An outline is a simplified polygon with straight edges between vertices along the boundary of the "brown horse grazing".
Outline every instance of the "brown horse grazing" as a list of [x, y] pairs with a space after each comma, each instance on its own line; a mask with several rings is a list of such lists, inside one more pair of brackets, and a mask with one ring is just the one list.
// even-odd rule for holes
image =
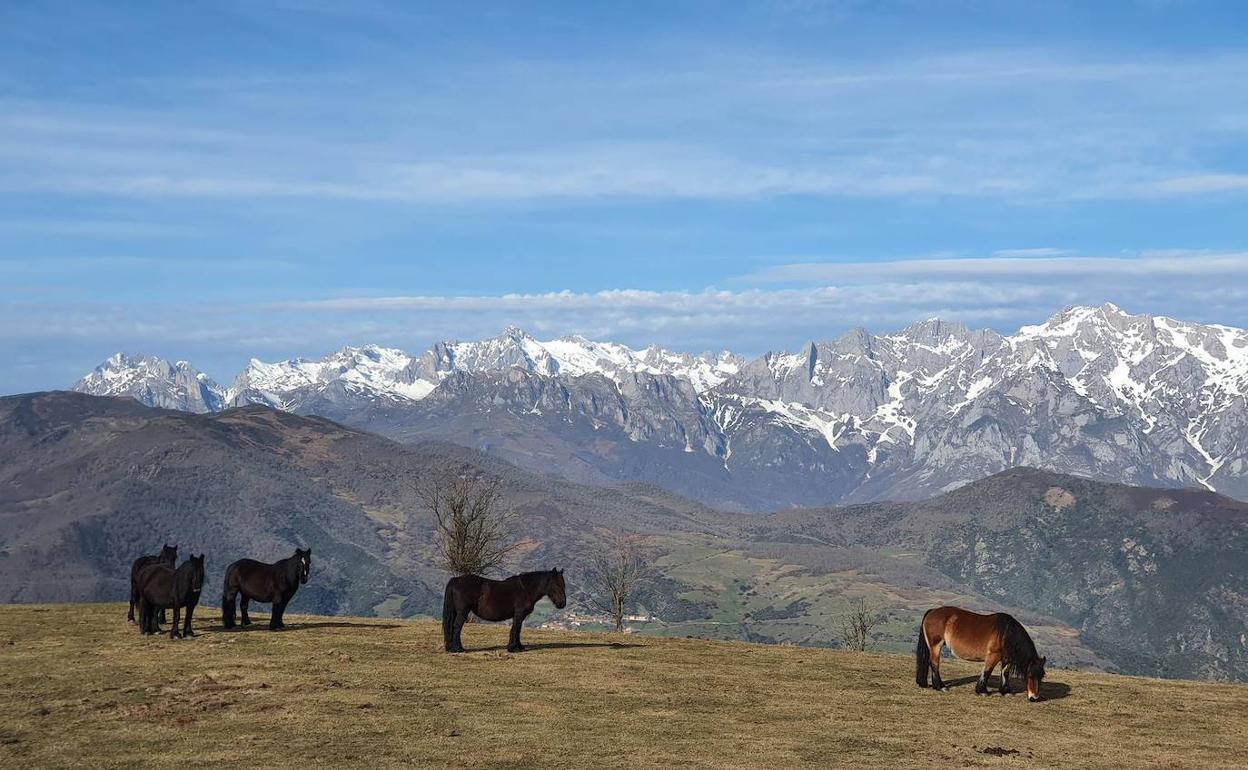
[[[176, 565], [177, 547], [164, 544], [159, 555], [148, 555], [137, 558], [132, 564], [130, 584], [130, 600], [127, 618], [129, 622], [135, 622], [135, 609], [139, 602], [136, 579], [141, 569], [152, 564], [164, 564], [172, 568]], [[159, 614], [159, 623], [167, 622], [165, 611], [161, 610]]]
[[1041, 682], [1045, 675], [1046, 658], [1039, 656], [1032, 640], [1022, 625], [1013, 617], [1005, 613], [979, 614], [955, 607], [946, 606], [927, 611], [922, 619], [916, 650], [916, 682], [921, 687], [926, 687], [930, 668], [932, 688], [939, 690], [945, 688], [939, 672], [942, 647], [947, 645], [958, 658], [970, 661], [983, 662], [984, 666], [976, 686], [976, 693], [983, 694], [988, 692], [987, 681], [998, 664], [1002, 664], [1001, 694], [1010, 694], [1009, 678], [1011, 671], [1023, 673], [1029, 700], [1033, 702], [1040, 700]]
[[553, 570], [522, 573], [500, 581], [473, 575], [465, 575], [452, 578], [447, 584], [444, 595], [443, 624], [445, 648], [447, 652], [464, 652], [460, 632], [470, 612], [487, 621], [512, 620], [508, 651], [519, 652], [526, 650], [520, 640], [520, 630], [524, 620], [543, 596], [548, 596], [558, 609], [566, 607], [566, 588], [562, 570]]
[[[141, 569], [137, 577], [140, 605], [140, 629], [144, 635], [160, 633], [155, 618], [160, 609], [173, 608], [173, 619], [170, 635], [171, 639], [194, 636], [192, 628], [192, 616], [199, 599], [204, 579], [204, 554], [191, 556], [176, 569], [164, 564], [151, 564]], [[180, 612], [183, 607], [187, 611], [183, 629], [179, 633]]]
[[301, 584], [306, 584], [310, 575], [311, 549], [296, 549], [295, 555], [271, 564], [264, 563], [251, 559], [241, 559], [229, 565], [225, 573], [222, 604], [222, 621], [227, 630], [235, 627], [235, 600], [240, 595], [241, 624], [245, 626], [251, 624], [248, 612], [249, 601], [270, 602], [272, 607], [268, 629], [276, 631], [284, 628], [284, 611]]

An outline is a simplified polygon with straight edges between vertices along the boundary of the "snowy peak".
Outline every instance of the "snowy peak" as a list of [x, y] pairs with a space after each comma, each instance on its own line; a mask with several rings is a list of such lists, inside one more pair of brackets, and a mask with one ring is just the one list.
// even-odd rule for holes
[[370, 399], [385, 398], [396, 400], [424, 398], [437, 384], [425, 381], [418, 376], [420, 362], [398, 349], [372, 345], [359, 347], [346, 347], [320, 360], [294, 359], [276, 363], [266, 363], [253, 358], [231, 387], [228, 397], [231, 405], [261, 403], [284, 409], [298, 408], [311, 395], [324, 395], [327, 391], [338, 392], [345, 396], [358, 396]]
[[451, 352], [453, 369], [474, 373], [505, 370], [516, 367], [544, 374], [555, 374], [559, 366], [541, 344], [520, 328], [510, 325], [498, 337], [472, 342], [449, 342], [444, 344]]
[[149, 406], [201, 413], [219, 410], [225, 405], [225, 392], [209, 377], [183, 361], [171, 362], [155, 356], [139, 354], [132, 355], [119, 352], [111, 356], [73, 386], [73, 390], [94, 395], [132, 397]]
[[502, 373], [516, 367], [545, 376], [601, 376], [617, 382], [637, 374], [666, 375], [690, 382], [698, 392], [712, 388], [737, 372], [743, 360], [729, 353], [693, 355], [676, 353], [654, 346], [640, 351], [616, 343], [592, 341], [578, 334], [542, 342], [513, 325], [495, 337], [473, 342], [439, 342], [417, 357], [395, 348], [375, 345], [345, 347], [320, 359], [298, 358], [270, 363], [253, 358], [226, 391], [184, 363], [173, 364], [147, 356], [133, 357], [115, 356], [82, 381], [82, 387], [101, 394], [133, 395], [146, 403], [184, 408], [175, 396], [151, 395], [172, 387], [157, 384], [175, 379], [178, 371], [186, 371], [210, 384], [202, 404], [188, 396], [186, 408], [199, 412], [260, 402], [279, 409], [307, 411], [326, 401], [334, 403], [387, 401], [399, 403], [424, 399], [452, 372], [472, 374]]
[[501, 336], [487, 340], [464, 343], [447, 343], [454, 355], [454, 368], [473, 373], [500, 371], [515, 367], [546, 375], [584, 376], [595, 374], [617, 381], [625, 375], [641, 373], [670, 376], [690, 381], [699, 392], [714, 387], [739, 370], [744, 360], [726, 351], [719, 354], [704, 353], [698, 356], [673, 352], [654, 346], [639, 351], [617, 343], [592, 341], [580, 335], [570, 335], [547, 341], [538, 341], [518, 328], [509, 327]]
[[[466, 408], [446, 379], [478, 385], [473, 414], [504, 408], [529, 419], [575, 420], [574, 409], [598, 430], [611, 425], [631, 440], [715, 455], [727, 469], [749, 457], [769, 468], [798, 461], [809, 474], [840, 467], [845, 483], [880, 485], [902, 483], [938, 489], [1019, 464], [1149, 483], [1200, 484], [1232, 493], [1240, 483], [1248, 491], [1248, 331], [1129, 313], [1110, 303], [1095, 307], [1070, 307], [1008, 336], [932, 317], [883, 336], [857, 328], [831, 340], [808, 342], [795, 352], [771, 352], [748, 362], [730, 352], [687, 354], [652, 346], [640, 349], [572, 334], [543, 342], [515, 326], [490, 339], [436, 343], [418, 356], [378, 344], [344, 348], [321, 358], [267, 363], [253, 359], [226, 392], [188, 364], [146, 356], [113, 355], [74, 387], [87, 393], [130, 396], [153, 405], [199, 412], [255, 402], [372, 427], [413, 414], [425, 420], [475, 417], [438, 410]], [[406, 409], [440, 388], [449, 394], [409, 413]]]

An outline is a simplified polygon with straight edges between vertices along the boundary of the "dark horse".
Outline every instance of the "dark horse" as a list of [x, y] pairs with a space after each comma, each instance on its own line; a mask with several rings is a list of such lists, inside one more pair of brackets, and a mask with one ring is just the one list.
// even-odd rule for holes
[[283, 615], [286, 607], [295, 594], [300, 584], [306, 584], [310, 575], [311, 549], [304, 550], [297, 548], [294, 555], [272, 564], [263, 563], [250, 559], [241, 559], [229, 565], [225, 573], [222, 603], [222, 620], [226, 629], [235, 627], [235, 598], [241, 594], [241, 626], [251, 625], [247, 605], [251, 600], [272, 603], [269, 627], [271, 631], [284, 628]]
[[[152, 564], [164, 564], [170, 567], [174, 567], [176, 563], [177, 545], [171, 546], [165, 543], [159, 555], [142, 556], [133, 561], [130, 580], [130, 600], [127, 618], [129, 622], [135, 622], [135, 609], [139, 602], [136, 579], [142, 568]], [[164, 610], [160, 611], [159, 622], [163, 623], [167, 621]]]
[[[170, 633], [170, 639], [194, 636], [192, 628], [192, 616], [199, 599], [204, 579], [204, 554], [190, 557], [175, 569], [165, 564], [151, 564], [141, 569], [136, 580], [138, 586], [141, 630], [143, 634], [159, 634], [156, 618], [158, 610], [173, 608], [173, 621]], [[179, 633], [180, 612], [183, 607], [187, 611], [183, 628]]]
[[927, 687], [929, 668], [931, 672], [931, 686], [938, 690], [944, 687], [939, 671], [942, 647], [947, 645], [958, 658], [970, 661], [983, 662], [984, 666], [975, 689], [980, 695], [988, 692], [987, 681], [998, 664], [1002, 664], [1001, 695], [1011, 693], [1009, 681], [1011, 671], [1024, 675], [1029, 701], [1040, 701], [1041, 682], [1045, 675], [1046, 658], [1040, 657], [1029, 634], [1015, 618], [1005, 613], [979, 614], [955, 607], [946, 606], [930, 610], [923, 615], [916, 650], [916, 682], [921, 687]]
[[473, 575], [463, 575], [451, 579], [445, 589], [443, 615], [444, 644], [447, 652], [463, 652], [461, 632], [470, 612], [487, 621], [512, 620], [508, 649], [511, 653], [525, 650], [520, 640], [520, 632], [523, 621], [533, 610], [536, 602], [547, 595], [558, 609], [566, 607], [566, 589], [562, 570], [553, 570], [522, 573], [500, 581]]

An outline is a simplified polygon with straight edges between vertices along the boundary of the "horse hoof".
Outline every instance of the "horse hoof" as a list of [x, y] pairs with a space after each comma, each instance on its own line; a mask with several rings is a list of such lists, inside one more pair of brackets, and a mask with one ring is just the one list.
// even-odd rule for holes
[[1029, 702], [1035, 703], [1040, 701], [1043, 700], [1039, 697], [1033, 696], [1029, 696], [1028, 698]]

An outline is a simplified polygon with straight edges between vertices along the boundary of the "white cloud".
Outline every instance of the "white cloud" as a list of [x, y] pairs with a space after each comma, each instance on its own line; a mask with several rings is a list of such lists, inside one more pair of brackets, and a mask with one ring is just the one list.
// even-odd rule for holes
[[[1113, 302], [1132, 312], [1147, 312], [1191, 320], [1248, 327], [1248, 253], [1157, 251], [1131, 257], [1035, 257], [917, 259], [886, 263], [808, 264], [780, 266], [753, 277], [755, 285], [732, 289], [662, 290], [623, 289], [470, 295], [398, 294], [383, 296], [315, 297], [300, 301], [222, 304], [164, 303], [91, 304], [28, 292], [0, 307], [0, 349], [14, 358], [48, 360], [46, 371], [63, 372], [62, 358], [72, 349], [84, 371], [115, 350], [142, 351], [191, 360], [212, 373], [227, 379], [254, 354], [268, 359], [320, 355], [348, 344], [379, 343], [419, 352], [438, 339], [474, 339], [494, 335], [507, 324], [517, 324], [544, 338], [574, 333], [640, 346], [655, 343], [677, 350], [733, 349], [746, 354], [794, 348], [807, 339], [831, 339], [854, 325], [885, 333], [932, 315], [1005, 332], [1042, 320], [1067, 305]], [[17, 382], [38, 382], [38, 387], [65, 386], [66, 381], [38, 381], [37, 369], [0, 375], [0, 389], [28, 389]]]
[[[768, 283], [860, 282], [896, 280], [917, 281], [962, 279], [983, 282], [1017, 281], [1043, 279], [1052, 282], [1069, 279], [1108, 278], [1125, 278], [1134, 281], [1153, 281], [1176, 277], [1207, 278], [1218, 276], [1248, 276], [1248, 252], [1215, 253], [1200, 251], [1170, 251], [1166, 252], [1149, 252], [1136, 256], [1104, 257], [1057, 256], [1008, 256], [989, 258], [942, 258], [868, 262], [811, 262], [786, 264], [768, 268], [748, 276], [746, 280]], [[1003, 254], [1018, 254], [1017, 250], [1007, 251]]]
[[[205, 114], [176, 106], [159, 111], [23, 101], [0, 102], [0, 188], [11, 193], [38, 192], [79, 196], [234, 200], [302, 198], [423, 205], [626, 197], [724, 200], [789, 196], [852, 197], [989, 197], [1023, 201], [1149, 198], [1238, 193], [1248, 188], [1248, 176], [1228, 166], [1226, 148], [1238, 146], [1248, 79], [1248, 56], [1217, 54], [1167, 60], [1107, 59], [1039, 51], [986, 51], [907, 62], [838, 66], [824, 61], [742, 57], [672, 58], [621, 66], [495, 63], [450, 79], [417, 88], [366, 72], [313, 89], [345, 114], [367, 110], [377, 131], [341, 130], [298, 80], [263, 73], [237, 76], [282, 109], [256, 108], [245, 125], [223, 121], [235, 106]], [[177, 79], [149, 86], [180, 93]]]
[[1158, 195], [1169, 194], [1192, 194], [1211, 193], [1244, 190], [1248, 190], [1248, 174], [1197, 174], [1160, 180], [1152, 185], [1148, 191]]

